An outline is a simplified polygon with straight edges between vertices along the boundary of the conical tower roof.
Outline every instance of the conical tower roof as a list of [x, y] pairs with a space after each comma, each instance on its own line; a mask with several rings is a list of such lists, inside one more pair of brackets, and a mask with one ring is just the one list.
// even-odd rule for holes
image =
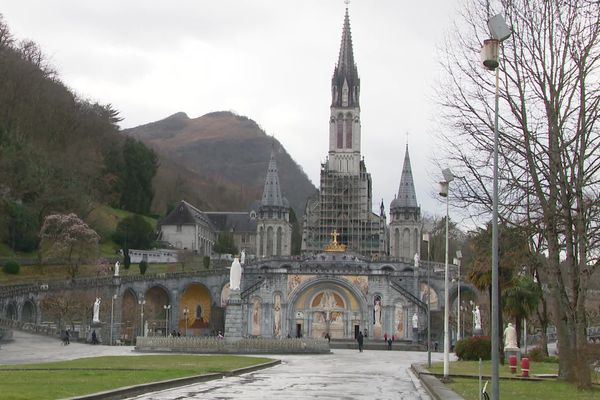
[[[345, 84], [350, 94], [354, 93], [354, 88], [360, 85], [357, 69], [354, 59], [352, 39], [348, 9], [346, 8], [341, 42], [338, 60], [332, 79], [332, 86], [337, 87], [338, 89], [332, 101], [332, 106], [341, 106], [341, 94]], [[348, 101], [348, 106], [359, 106], [358, 92], [354, 95], [350, 95]]]
[[277, 165], [275, 159], [275, 151], [273, 146], [271, 154], [262, 198], [261, 203], [262, 206], [278, 206], [283, 207], [285, 206], [285, 202], [282, 196], [279, 181]]
[[411, 166], [409, 152], [407, 144], [399, 189], [396, 199], [392, 200], [391, 208], [416, 208], [418, 207]]

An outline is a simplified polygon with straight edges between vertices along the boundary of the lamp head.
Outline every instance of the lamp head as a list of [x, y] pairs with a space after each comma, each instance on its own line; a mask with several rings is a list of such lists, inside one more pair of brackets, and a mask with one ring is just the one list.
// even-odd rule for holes
[[452, 182], [454, 180], [455, 176], [450, 169], [451, 168], [447, 168], [442, 170], [442, 174], [444, 178], [444, 180], [448, 183]]
[[439, 182], [439, 195], [443, 197], [447, 197], [448, 195], [448, 191], [449, 183], [446, 181], [441, 181], [443, 182]]
[[487, 23], [492, 38], [501, 42], [507, 39], [512, 34], [512, 30], [507, 24], [504, 18], [501, 14], [498, 14], [489, 19]]

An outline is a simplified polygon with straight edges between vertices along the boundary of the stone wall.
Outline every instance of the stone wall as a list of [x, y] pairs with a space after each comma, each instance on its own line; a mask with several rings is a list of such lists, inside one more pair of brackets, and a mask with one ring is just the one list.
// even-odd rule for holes
[[324, 353], [329, 353], [330, 349], [328, 341], [324, 339], [292, 338], [286, 339], [260, 338], [245, 338], [235, 341], [230, 341], [222, 338], [210, 337], [137, 337], [136, 344], [136, 350], [144, 352], [175, 352], [198, 353], [229, 353], [252, 354], [284, 354], [309, 353], [313, 354]]

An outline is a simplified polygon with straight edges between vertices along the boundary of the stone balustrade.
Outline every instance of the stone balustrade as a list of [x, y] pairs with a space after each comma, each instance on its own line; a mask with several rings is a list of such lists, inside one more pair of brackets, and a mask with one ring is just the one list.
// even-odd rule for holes
[[176, 352], [199, 353], [229, 353], [252, 354], [269, 354], [326, 353], [330, 352], [329, 342], [324, 339], [300, 338], [288, 338], [284, 339], [266, 338], [243, 338], [234, 341], [215, 337], [137, 337], [136, 342], [136, 350], [146, 352]]

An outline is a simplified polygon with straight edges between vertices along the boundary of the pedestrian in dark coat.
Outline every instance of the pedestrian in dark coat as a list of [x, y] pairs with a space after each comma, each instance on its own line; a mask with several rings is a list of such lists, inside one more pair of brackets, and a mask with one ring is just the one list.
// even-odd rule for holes
[[362, 352], [363, 350], [364, 337], [362, 331], [359, 331], [358, 337], [357, 338], [359, 350], [359, 352]]

